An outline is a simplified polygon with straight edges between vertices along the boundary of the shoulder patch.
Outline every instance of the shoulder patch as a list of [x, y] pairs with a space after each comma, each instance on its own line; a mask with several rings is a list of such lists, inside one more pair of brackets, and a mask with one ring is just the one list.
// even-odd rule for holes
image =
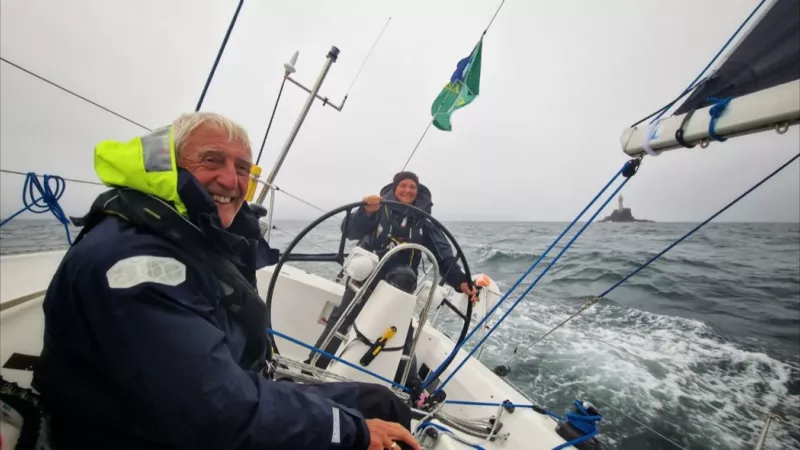
[[170, 257], [140, 255], [123, 259], [114, 264], [105, 274], [110, 288], [115, 289], [126, 289], [147, 282], [171, 286], [176, 286], [186, 281], [186, 267], [182, 262]]

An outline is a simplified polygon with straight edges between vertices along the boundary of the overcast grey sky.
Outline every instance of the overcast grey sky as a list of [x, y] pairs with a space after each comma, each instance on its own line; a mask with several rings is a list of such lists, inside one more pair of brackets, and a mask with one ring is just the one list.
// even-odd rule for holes
[[[431, 129], [409, 167], [433, 190], [436, 216], [446, 220], [571, 220], [627, 159], [619, 147], [623, 128], [675, 97], [696, 75], [752, 9], [758, 0], [568, 0], [550, 1], [508, 0], [484, 40], [481, 95], [470, 105], [453, 114], [453, 133]], [[259, 147], [282, 77], [282, 65], [296, 49], [301, 52], [295, 77], [308, 85], [313, 83], [332, 44], [342, 51], [322, 88], [323, 94], [339, 102], [389, 15], [393, 18], [354, 88], [342, 113], [315, 104], [276, 181], [279, 186], [327, 210], [377, 191], [399, 170], [430, 120], [429, 108], [461, 58], [467, 56], [500, 2], [496, 0], [266, 0], [246, 2], [203, 108], [228, 115], [248, 128], [254, 147]], [[193, 109], [237, 2], [225, 0], [1, 0], [0, 49], [2, 56], [149, 127], [165, 125], [179, 113]], [[92, 166], [93, 146], [102, 139], [128, 140], [142, 132], [138, 128], [2, 63], [0, 69], [0, 167], [96, 181]], [[636, 216], [661, 221], [701, 221], [800, 150], [798, 126], [782, 136], [769, 132], [645, 159], [640, 172], [622, 191]], [[800, 221], [800, 166], [797, 162], [719, 219], [731, 221]], [[261, 163], [268, 172], [305, 99], [305, 93], [288, 84]], [[68, 214], [82, 214], [102, 188], [70, 183], [61, 204]], [[1, 174], [3, 217], [19, 209], [23, 176]], [[278, 219], [315, 217], [320, 213], [281, 194], [275, 211]]]

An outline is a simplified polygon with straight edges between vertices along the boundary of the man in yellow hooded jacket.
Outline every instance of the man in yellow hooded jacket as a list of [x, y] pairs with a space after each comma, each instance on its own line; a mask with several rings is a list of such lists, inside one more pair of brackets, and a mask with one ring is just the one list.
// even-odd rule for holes
[[210, 113], [182, 114], [172, 125], [125, 143], [104, 141], [95, 148], [95, 172], [112, 189], [99, 196], [84, 219], [84, 228], [53, 278], [44, 301], [45, 326], [44, 347], [33, 380], [48, 418], [51, 448], [238, 450], [263, 449], [349, 449], [420, 448], [409, 432], [411, 410], [384, 386], [359, 383], [333, 383], [313, 386], [272, 380], [268, 369], [272, 348], [264, 328], [269, 327], [265, 306], [256, 291], [255, 270], [277, 262], [277, 251], [270, 249], [259, 231], [258, 222], [245, 201], [250, 176], [252, 155], [248, 136], [242, 128], [225, 117]]

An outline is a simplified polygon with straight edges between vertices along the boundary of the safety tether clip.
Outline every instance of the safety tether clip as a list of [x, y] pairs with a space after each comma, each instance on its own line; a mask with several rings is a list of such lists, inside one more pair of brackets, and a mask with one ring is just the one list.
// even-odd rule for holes
[[368, 350], [360, 360], [360, 364], [365, 367], [371, 363], [383, 349], [388, 341], [397, 333], [397, 329], [395, 326], [391, 326], [384, 334], [373, 343]]

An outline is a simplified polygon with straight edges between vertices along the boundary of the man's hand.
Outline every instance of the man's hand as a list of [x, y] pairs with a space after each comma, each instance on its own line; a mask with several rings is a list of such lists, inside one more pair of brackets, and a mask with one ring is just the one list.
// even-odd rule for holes
[[381, 197], [377, 195], [369, 195], [365, 197], [364, 196], [363, 200], [366, 204], [364, 207], [365, 212], [369, 215], [373, 214], [379, 210], [380, 208]]
[[474, 287], [470, 287], [468, 282], [462, 282], [460, 286], [460, 291], [465, 294], [469, 297], [471, 302], [474, 303], [478, 301], [477, 291]]
[[414, 450], [422, 450], [422, 448], [409, 431], [398, 423], [388, 422], [378, 419], [367, 419], [366, 423], [370, 433], [370, 442], [368, 450], [385, 450], [390, 449], [395, 450], [399, 450], [399, 446], [394, 442], [403, 442], [407, 444]]

